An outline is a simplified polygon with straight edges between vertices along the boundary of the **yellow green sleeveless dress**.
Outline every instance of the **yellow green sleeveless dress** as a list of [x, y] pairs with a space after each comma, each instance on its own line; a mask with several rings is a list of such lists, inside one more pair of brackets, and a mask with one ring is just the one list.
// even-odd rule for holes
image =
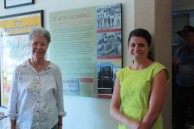
[[[122, 105], [121, 107], [122, 112], [128, 116], [132, 119], [139, 121], [142, 121], [143, 118], [147, 112], [149, 107], [149, 99], [151, 91], [151, 86], [152, 80], [157, 73], [164, 69], [166, 69], [163, 65], [157, 62], [155, 62], [146, 68], [141, 70], [133, 70], [128, 67], [126, 67], [122, 69], [116, 73], [118, 80], [119, 78], [121, 88], [120, 89], [121, 101]], [[161, 114], [155, 123], [152, 129], [163, 129], [163, 123]], [[121, 124], [119, 124], [119, 129], [128, 129], [125, 125]]]

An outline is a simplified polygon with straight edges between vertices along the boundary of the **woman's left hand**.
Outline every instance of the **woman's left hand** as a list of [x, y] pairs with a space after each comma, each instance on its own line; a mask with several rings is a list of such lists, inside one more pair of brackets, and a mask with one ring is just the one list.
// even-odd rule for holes
[[60, 127], [57, 129], [62, 129], [62, 125], [57, 126]]

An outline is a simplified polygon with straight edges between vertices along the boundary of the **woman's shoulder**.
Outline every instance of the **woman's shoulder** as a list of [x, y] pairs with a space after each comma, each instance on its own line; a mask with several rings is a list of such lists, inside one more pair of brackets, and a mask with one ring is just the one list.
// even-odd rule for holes
[[119, 72], [116, 72], [116, 75], [119, 76], [124, 74], [127, 73], [128, 69], [129, 71], [129, 66], [125, 66], [127, 67], [124, 67], [117, 71]]
[[57, 68], [58, 70], [59, 66], [59, 65], [51, 61], [49, 61], [49, 65], [48, 66], [52, 68]]
[[166, 69], [166, 67], [162, 64], [158, 62], [153, 62], [150, 66], [145, 69], [148, 71], [156, 72], [156, 73], [164, 69]]
[[59, 65], [51, 61], [50, 62], [47, 68], [51, 69], [52, 70], [54, 74], [58, 74], [62, 72], [61, 71]]
[[22, 68], [28, 66], [28, 60], [25, 60], [19, 64], [15, 65], [15, 67], [13, 68], [17, 69], [17, 70]]
[[156, 74], [163, 70], [165, 70], [167, 75], [168, 80], [170, 78], [170, 74], [167, 68], [162, 64], [158, 62], [154, 62], [153, 66], [152, 67], [155, 72], [154, 73]]
[[164, 65], [159, 62], [155, 61], [157, 62], [152, 62], [154, 63], [150, 65], [153, 67], [156, 68], [166, 68]]
[[126, 72], [129, 68], [129, 66], [127, 66], [122, 68], [117, 72]]

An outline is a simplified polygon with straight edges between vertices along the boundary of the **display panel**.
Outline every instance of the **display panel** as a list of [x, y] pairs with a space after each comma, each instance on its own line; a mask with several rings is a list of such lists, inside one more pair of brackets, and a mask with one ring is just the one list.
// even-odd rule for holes
[[93, 7], [56, 12], [50, 13], [49, 21], [50, 25], [50, 30], [52, 38], [52, 42], [50, 46], [50, 52], [49, 52], [51, 61], [52, 61], [60, 66], [62, 72], [64, 92], [65, 95], [86, 96], [90, 96], [104, 98], [110, 98], [112, 94], [115, 77], [115, 73], [122, 67], [122, 32], [121, 19], [122, 13], [121, 2], [116, 4]]

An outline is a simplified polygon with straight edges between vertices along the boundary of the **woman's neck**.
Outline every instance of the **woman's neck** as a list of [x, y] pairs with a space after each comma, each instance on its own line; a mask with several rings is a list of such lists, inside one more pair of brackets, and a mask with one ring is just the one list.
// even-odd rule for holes
[[146, 68], [152, 64], [154, 62], [152, 60], [148, 59], [147, 59], [143, 61], [134, 61], [132, 65], [130, 67], [135, 70], [138, 70]]
[[30, 57], [29, 62], [34, 69], [38, 72], [42, 71], [42, 70], [48, 66], [49, 62], [43, 59], [41, 60], [39, 60], [31, 58]]
[[39, 65], [43, 65], [45, 62], [45, 60], [44, 59], [30, 58], [29, 61], [33, 66]]

